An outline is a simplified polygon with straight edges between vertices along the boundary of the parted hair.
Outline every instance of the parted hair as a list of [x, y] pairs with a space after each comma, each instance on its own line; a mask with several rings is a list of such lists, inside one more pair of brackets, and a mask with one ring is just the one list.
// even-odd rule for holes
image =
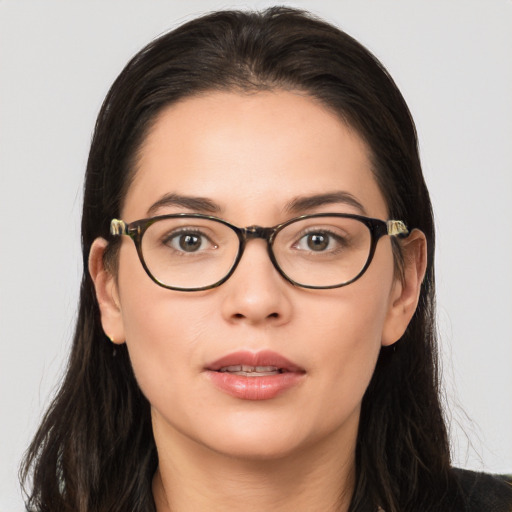
[[[382, 349], [371, 381], [363, 399], [356, 451], [356, 481], [350, 512], [374, 510], [378, 505], [388, 512], [437, 510], [449, 497], [452, 477], [448, 441], [440, 399], [435, 326], [434, 249], [434, 228], [430, 199], [422, 174], [414, 122], [402, 95], [381, 63], [363, 46], [341, 30], [303, 11], [277, 6], [261, 12], [219, 11], [194, 19], [152, 41], [127, 64], [111, 88], [98, 115], [86, 169], [82, 224], [83, 274], [77, 324], [65, 377], [27, 452], [20, 474], [27, 493], [27, 510], [35, 512], [146, 512], [155, 510], [150, 484], [158, 462], [151, 424], [149, 403], [138, 388], [124, 344], [114, 351], [102, 329], [94, 287], [86, 265], [93, 240], [101, 236], [109, 241], [107, 258], [115, 261], [118, 242], [109, 235], [109, 220], [119, 216], [142, 142], [162, 108], [188, 97], [212, 90], [252, 92], [263, 90], [296, 90], [317, 99], [354, 129], [366, 143], [370, 153], [373, 173], [388, 206], [389, 218], [403, 219], [410, 228], [418, 228], [427, 236], [428, 264], [417, 309], [403, 337], [393, 346]], [[394, 246], [398, 268], [400, 264], [400, 250]]]

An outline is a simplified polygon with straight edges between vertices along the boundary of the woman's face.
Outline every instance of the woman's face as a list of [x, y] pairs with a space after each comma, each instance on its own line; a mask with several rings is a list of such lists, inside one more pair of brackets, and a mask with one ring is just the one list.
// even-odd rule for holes
[[[202, 292], [179, 292], [158, 287], [143, 270], [132, 241], [124, 236], [120, 250], [117, 284], [111, 280], [114, 314], [101, 305], [104, 330], [118, 341], [126, 341], [136, 378], [151, 407], [156, 438], [189, 443], [236, 457], [280, 457], [317, 444], [332, 442], [354, 447], [362, 397], [370, 381], [381, 345], [395, 342], [408, 322], [397, 325], [397, 315], [393, 312], [401, 292], [401, 283], [395, 280], [393, 258], [389, 236], [380, 239], [372, 264], [360, 279], [346, 287], [324, 290], [305, 289], [293, 286], [279, 275], [268, 257], [265, 240], [251, 240], [235, 273], [220, 287]], [[175, 204], [170, 195], [207, 199], [216, 215], [238, 226], [273, 226], [301, 214], [328, 212], [361, 214], [387, 220], [387, 206], [373, 176], [367, 149], [360, 137], [332, 113], [304, 94], [280, 91], [249, 94], [216, 92], [187, 99], [162, 111], [142, 146], [134, 178], [126, 197], [121, 218], [128, 223], [149, 216], [177, 213], [213, 213], [193, 205]], [[260, 377], [234, 376], [230, 384], [220, 378], [219, 366], [236, 366], [237, 362], [244, 365], [285, 366], [291, 375], [259, 393], [273, 375], [260, 378], [263, 385], [254, 384]], [[298, 199], [336, 193], [329, 201], [311, 201], [292, 213], [290, 205]], [[358, 202], [342, 200], [347, 193]], [[245, 389], [243, 379], [253, 379]]]

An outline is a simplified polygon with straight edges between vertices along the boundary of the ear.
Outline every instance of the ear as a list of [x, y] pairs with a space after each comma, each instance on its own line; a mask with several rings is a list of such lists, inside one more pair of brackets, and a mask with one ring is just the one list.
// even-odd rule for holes
[[382, 346], [392, 345], [401, 338], [413, 316], [417, 306], [421, 289], [421, 285], [426, 271], [427, 261], [427, 244], [425, 234], [416, 229], [411, 232], [407, 238], [400, 240], [403, 257], [403, 275], [396, 278], [391, 292], [388, 310], [382, 336]]
[[108, 242], [102, 238], [97, 238], [93, 243], [89, 255], [88, 266], [90, 275], [94, 284], [96, 295], [100, 310], [102, 327], [106, 335], [113, 343], [120, 344], [124, 343], [125, 338], [123, 321], [119, 298], [115, 276], [105, 266], [104, 255]]

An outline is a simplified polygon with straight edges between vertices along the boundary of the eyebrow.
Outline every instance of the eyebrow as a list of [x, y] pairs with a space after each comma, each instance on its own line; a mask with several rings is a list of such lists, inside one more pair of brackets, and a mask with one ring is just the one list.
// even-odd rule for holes
[[158, 209], [171, 206], [176, 206], [192, 210], [196, 212], [213, 213], [218, 214], [221, 210], [220, 206], [211, 200], [206, 198], [189, 196], [185, 196], [173, 193], [168, 193], [163, 196], [157, 201], [151, 205], [147, 212], [149, 216], [153, 215]]
[[[362, 215], [367, 215], [366, 211], [362, 204], [350, 193], [343, 191], [332, 192], [307, 196], [300, 196], [293, 199], [284, 206], [284, 212], [291, 214], [302, 214], [310, 210], [323, 206], [334, 204], [343, 204], [351, 206], [357, 209]], [[223, 210], [220, 206], [210, 199], [201, 197], [188, 196], [172, 193], [168, 193], [151, 205], [147, 212], [149, 216], [153, 215], [158, 209], [171, 206], [175, 206], [188, 209], [197, 212], [218, 214]]]
[[308, 196], [300, 196], [293, 199], [285, 206], [284, 211], [295, 214], [300, 214], [312, 209], [333, 204], [342, 204], [351, 206], [358, 210], [362, 215], [368, 215], [363, 205], [350, 193], [343, 191], [336, 191], [327, 193], [319, 194]]

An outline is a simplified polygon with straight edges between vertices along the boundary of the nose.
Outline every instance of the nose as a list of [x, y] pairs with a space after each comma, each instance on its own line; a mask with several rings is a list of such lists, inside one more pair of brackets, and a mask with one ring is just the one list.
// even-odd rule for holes
[[253, 239], [247, 243], [241, 260], [234, 273], [220, 289], [224, 293], [222, 305], [222, 314], [225, 320], [231, 323], [244, 323], [252, 325], [264, 324], [277, 326], [288, 322], [292, 313], [291, 293], [294, 288], [277, 271], [270, 260], [265, 240], [259, 239]]

